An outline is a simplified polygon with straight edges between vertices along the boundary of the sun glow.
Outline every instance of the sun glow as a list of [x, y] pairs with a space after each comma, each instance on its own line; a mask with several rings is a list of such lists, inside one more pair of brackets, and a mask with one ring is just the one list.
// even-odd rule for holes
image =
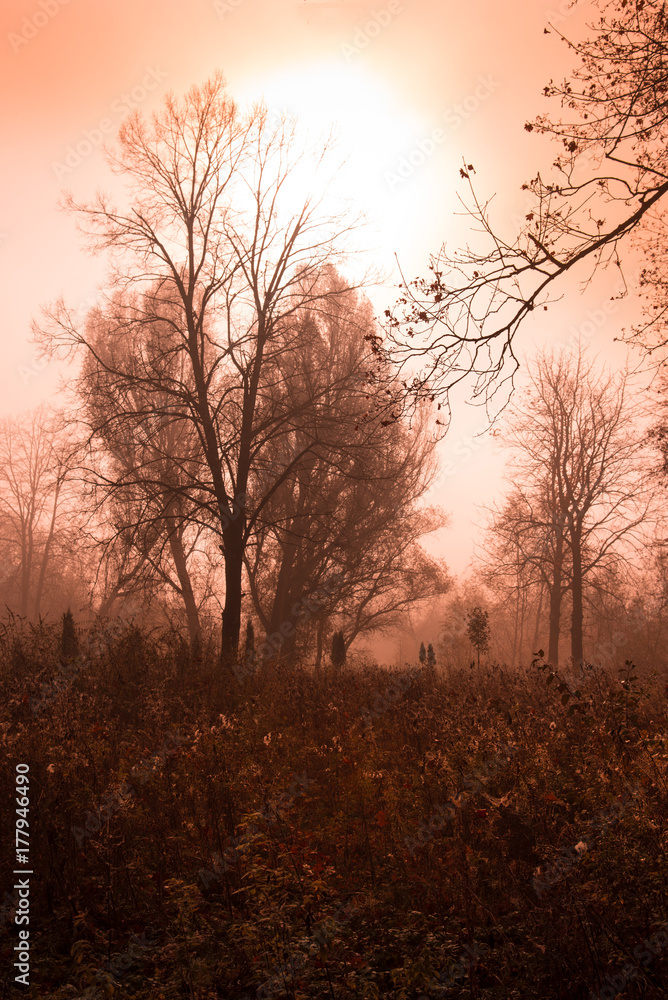
[[[390, 178], [398, 160], [414, 147], [419, 137], [429, 134], [430, 124], [397, 94], [391, 85], [361, 66], [352, 66], [340, 62], [305, 64], [235, 88], [235, 96], [243, 105], [262, 100], [277, 119], [282, 114], [295, 117], [298, 135], [321, 149], [331, 134], [334, 142], [321, 174], [327, 179], [327, 200], [332, 206], [346, 204], [354, 217], [362, 212], [367, 223], [358, 245], [367, 247], [385, 272], [395, 272], [393, 252], [410, 244], [416, 228], [416, 217], [430, 212], [419, 176], [393, 186]], [[309, 178], [307, 165], [300, 165], [295, 172], [296, 183], [291, 185], [297, 207], [307, 193], [318, 197], [321, 181]]]

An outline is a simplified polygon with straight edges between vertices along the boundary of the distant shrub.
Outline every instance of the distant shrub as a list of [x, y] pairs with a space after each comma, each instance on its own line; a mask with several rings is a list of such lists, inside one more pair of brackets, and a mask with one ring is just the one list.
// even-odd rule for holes
[[62, 621], [61, 646], [61, 659], [63, 662], [76, 658], [79, 652], [79, 645], [76, 627], [71, 610], [69, 609], [63, 614]]
[[342, 667], [346, 660], [346, 650], [344, 636], [342, 631], [336, 631], [332, 638], [332, 644], [330, 657], [333, 666], [337, 668]]

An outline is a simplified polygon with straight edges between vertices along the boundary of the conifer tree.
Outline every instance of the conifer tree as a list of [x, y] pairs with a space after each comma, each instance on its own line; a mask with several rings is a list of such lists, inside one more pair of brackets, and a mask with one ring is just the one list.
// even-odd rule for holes
[[78, 654], [78, 638], [75, 624], [71, 610], [69, 608], [63, 615], [62, 622], [61, 645], [61, 660], [65, 662], [75, 658]]
[[489, 648], [490, 630], [488, 620], [488, 612], [477, 605], [468, 615], [467, 635], [471, 643], [477, 651], [477, 663], [479, 669], [480, 663], [480, 656], [481, 652], [486, 652]]

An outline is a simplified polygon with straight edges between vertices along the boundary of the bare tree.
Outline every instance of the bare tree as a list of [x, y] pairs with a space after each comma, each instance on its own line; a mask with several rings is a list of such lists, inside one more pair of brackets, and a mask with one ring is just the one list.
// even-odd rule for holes
[[[206, 499], [191, 488], [201, 471], [199, 444], [192, 422], [177, 416], [168, 392], [161, 396], [154, 385], [147, 393], [142, 378], [141, 356], [151, 352], [153, 342], [158, 338], [163, 352], [178, 345], [171, 328], [157, 330], [154, 324], [118, 328], [108, 315], [91, 314], [87, 334], [91, 348], [81, 371], [86, 394], [83, 400], [88, 427], [96, 429], [95, 444], [85, 471], [99, 525], [103, 525], [99, 548], [112, 559], [124, 554], [114, 586], [107, 588], [106, 604], [139, 589], [155, 589], [158, 580], [182, 599], [192, 652], [198, 655], [203, 641], [199, 611], [207, 589], [197, 596], [193, 578], [194, 561], [198, 561], [204, 535], [213, 521], [206, 511]], [[164, 380], [182, 378], [182, 356], [172, 348], [170, 367], [164, 357], [160, 375]], [[121, 386], [117, 374], [118, 370], [135, 375]]]
[[492, 655], [504, 656], [506, 649], [499, 645], [499, 636], [504, 630], [505, 618], [503, 622], [494, 605], [494, 596], [482, 583], [478, 574], [456, 582], [446, 597], [442, 611], [441, 629], [437, 645], [439, 661], [447, 667], [461, 669], [469, 666], [471, 648], [467, 633], [467, 616], [472, 606], [478, 605], [487, 607], [490, 611]]
[[42, 612], [46, 586], [60, 549], [66, 546], [74, 526], [73, 489], [73, 472], [76, 462], [76, 453], [71, 436], [66, 431], [62, 415], [42, 407], [25, 416], [4, 419], [0, 425], [0, 528], [7, 566], [6, 581], [18, 597], [16, 608], [21, 615], [37, 619]]
[[[553, 521], [546, 524], [533, 509], [531, 500], [521, 488], [514, 487], [505, 500], [498, 506], [490, 508], [488, 531], [480, 563], [484, 582], [503, 603], [508, 613], [512, 609], [512, 637], [509, 650], [510, 659], [514, 664], [524, 655], [526, 642], [530, 641], [532, 651], [536, 651], [541, 629], [545, 597], [547, 593], [550, 618], [548, 659], [555, 667], [558, 663], [561, 598], [566, 588], [562, 573], [563, 551], [563, 531], [551, 536]], [[533, 616], [534, 626], [529, 637], [529, 616]]]
[[545, 457], [542, 473], [537, 461], [529, 474], [536, 477], [525, 481], [514, 475], [511, 493], [502, 504], [491, 508], [489, 530], [492, 542], [484, 560], [487, 584], [504, 584], [514, 596], [516, 611], [516, 637], [513, 643], [513, 659], [524, 638], [524, 617], [529, 591], [538, 590], [534, 646], [538, 641], [543, 605], [543, 595], [547, 596], [549, 621], [548, 658], [553, 665], [558, 665], [562, 601], [570, 586], [567, 562], [566, 518], [558, 497], [558, 448], [553, 455]]
[[[410, 426], [399, 406], [387, 408], [402, 391], [387, 373], [376, 370], [369, 343], [377, 332], [368, 300], [351, 291], [332, 270], [321, 277], [331, 291], [325, 303], [299, 312], [294, 321], [299, 330], [300, 353], [288, 352], [278, 357], [270, 407], [284, 409], [290, 430], [266, 448], [266, 469], [258, 467], [251, 483], [251, 506], [255, 507], [254, 493], [268, 498], [256, 521], [256, 532], [246, 556], [251, 595], [260, 621], [269, 636], [278, 636], [284, 627], [283, 651], [294, 652], [300, 631], [303, 639], [315, 629], [317, 661], [334, 617], [349, 646], [357, 636], [386, 626], [413, 602], [431, 597], [447, 584], [445, 573], [416, 548], [420, 535], [443, 525], [437, 513], [418, 511], [418, 503], [434, 475], [434, 441], [427, 428], [425, 412], [418, 413]], [[335, 574], [340, 580], [335, 592], [309, 615], [310, 630], [304, 630], [304, 616], [292, 610]], [[290, 470], [278, 488], [270, 491], [276, 468]]]
[[653, 488], [647, 477], [645, 456], [636, 435], [629, 430], [629, 407], [627, 399], [627, 376], [612, 377], [607, 373], [596, 374], [593, 361], [586, 361], [581, 350], [574, 356], [543, 353], [529, 366], [530, 384], [525, 403], [514, 407], [507, 439], [514, 452], [511, 480], [513, 487], [510, 502], [492, 522], [492, 531], [506, 543], [516, 544], [540, 573], [550, 592], [550, 642], [548, 656], [557, 661], [561, 600], [567, 589], [571, 597], [571, 657], [577, 665], [583, 662], [583, 612], [586, 586], [592, 586], [597, 576], [628, 559], [640, 539], [639, 529], [647, 522], [652, 510]]
[[[190, 510], [205, 508], [224, 555], [225, 581], [221, 657], [231, 659], [239, 646], [244, 555], [264, 498], [257, 498], [253, 512], [243, 507], [255, 467], [261, 463], [267, 441], [287, 432], [284, 412], [273, 413], [263, 405], [276, 354], [300, 350], [297, 335], [289, 336], [291, 318], [298, 309], [325, 296], [317, 280], [323, 268], [340, 258], [342, 235], [349, 223], [326, 212], [315, 197], [299, 195], [299, 170], [305, 167], [307, 153], [300, 154], [288, 123], [271, 124], [263, 107], [242, 115], [226, 94], [221, 77], [191, 89], [181, 102], [170, 96], [150, 124], [136, 112], [121, 126], [118, 151], [111, 163], [135, 191], [128, 211], [117, 210], [102, 195], [91, 205], [71, 204], [97, 249], [109, 251], [115, 263], [114, 285], [123, 291], [104, 311], [104, 322], [135, 340], [141, 350], [132, 363], [110, 362], [96, 350], [90, 333], [60, 304], [51, 310], [41, 336], [53, 348], [61, 344], [94, 356], [125, 398], [140, 385], [149, 413], [191, 425], [198, 448], [197, 471], [172, 455], [185, 479], [167, 490]], [[286, 470], [278, 470], [268, 492], [278, 488]], [[77, 386], [84, 399], [90, 388], [82, 378]], [[312, 171], [322, 166], [326, 152], [321, 149]], [[154, 481], [163, 492], [164, 482], [156, 466]], [[124, 420], [123, 407], [117, 408], [112, 420]], [[92, 441], [100, 428], [93, 425], [88, 428]]]

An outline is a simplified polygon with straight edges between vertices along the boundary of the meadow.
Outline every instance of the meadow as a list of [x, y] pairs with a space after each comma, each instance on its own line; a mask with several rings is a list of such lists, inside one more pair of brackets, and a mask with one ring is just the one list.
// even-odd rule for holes
[[[666, 802], [667, 798], [666, 679], [649, 669], [585, 670], [578, 690], [539, 659], [519, 671], [492, 664], [457, 672], [411, 664], [388, 669], [353, 657], [339, 670], [282, 662], [266, 663], [240, 682], [208, 649], [195, 664], [174, 634], [145, 635], [131, 625], [95, 626], [64, 650], [59, 625], [31, 626], [14, 618], [2, 634], [2, 819], [2, 995], [60, 999], [126, 997], [141, 1000], [280, 998], [564, 998], [664, 996], [668, 975], [666, 872]], [[12, 983], [12, 952], [16, 943], [13, 798], [17, 763], [29, 766], [31, 984], [26, 990]]]

